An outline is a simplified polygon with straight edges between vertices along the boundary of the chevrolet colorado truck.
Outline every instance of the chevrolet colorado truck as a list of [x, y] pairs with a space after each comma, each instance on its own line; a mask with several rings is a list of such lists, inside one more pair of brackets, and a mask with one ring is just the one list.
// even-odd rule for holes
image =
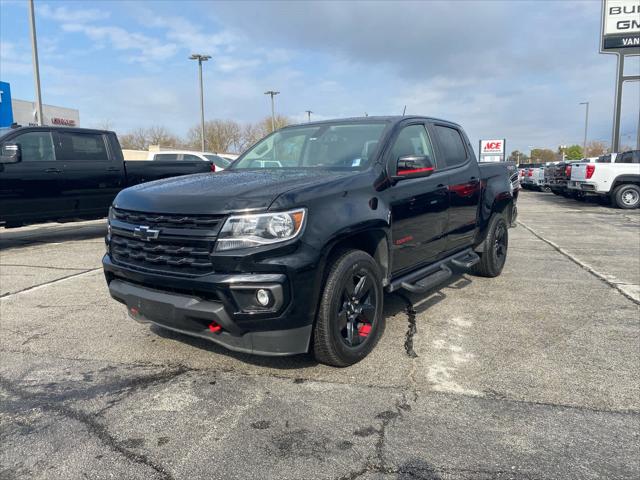
[[501, 273], [507, 256], [508, 228], [515, 223], [518, 182], [515, 164], [509, 162], [478, 164], [465, 132], [454, 123], [428, 117], [406, 117], [370, 117], [312, 123], [282, 128], [259, 141], [224, 171], [214, 175], [196, 175], [147, 183], [128, 188], [117, 195], [110, 212], [103, 267], [111, 297], [124, 304], [133, 319], [213, 341], [235, 351], [266, 355], [287, 355], [311, 352], [319, 362], [335, 366], [349, 366], [369, 354], [384, 331], [383, 294], [401, 289], [416, 293], [426, 292], [452, 275], [452, 266], [471, 269], [480, 276], [495, 277]]
[[163, 162], [125, 161], [116, 134], [109, 131], [76, 128], [43, 126], [0, 130], [0, 223], [7, 227], [14, 227], [26, 224], [55, 220], [103, 218], [107, 215], [109, 207], [118, 192], [126, 187], [147, 181], [193, 173], [213, 171], [212, 163], [200, 160]]

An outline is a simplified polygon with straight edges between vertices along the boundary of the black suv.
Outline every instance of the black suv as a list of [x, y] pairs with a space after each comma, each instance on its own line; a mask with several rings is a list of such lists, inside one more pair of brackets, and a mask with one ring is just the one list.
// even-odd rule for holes
[[425, 117], [368, 117], [289, 126], [268, 136], [249, 149], [224, 172], [157, 181], [128, 188], [117, 196], [110, 212], [104, 269], [111, 296], [126, 305], [132, 318], [210, 340], [237, 351], [267, 355], [288, 355], [312, 351], [317, 361], [343, 367], [359, 361], [370, 352], [384, 331], [383, 292], [401, 289], [423, 293], [451, 275], [450, 265], [471, 268], [481, 276], [499, 276], [505, 262], [508, 242], [508, 228], [515, 221], [518, 186], [514, 163], [478, 164], [464, 131], [454, 123]]

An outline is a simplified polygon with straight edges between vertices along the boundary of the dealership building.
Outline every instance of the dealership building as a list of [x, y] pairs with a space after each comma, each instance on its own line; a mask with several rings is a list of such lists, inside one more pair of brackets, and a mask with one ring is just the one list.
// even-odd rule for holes
[[[13, 125], [26, 126], [38, 126], [37, 109], [35, 102], [11, 98], [11, 87], [9, 83], [0, 81], [0, 128], [5, 128]], [[79, 126], [80, 122], [79, 111], [75, 109], [45, 104], [42, 104], [42, 124], [47, 125], [70, 126], [70, 127]]]
[[[73, 126], [79, 126], [80, 121], [79, 110], [57, 106], [43, 104], [43, 125]], [[37, 125], [37, 112], [36, 103], [28, 101], [16, 99], [12, 99], [11, 102], [13, 114], [13, 122], [22, 126]]]

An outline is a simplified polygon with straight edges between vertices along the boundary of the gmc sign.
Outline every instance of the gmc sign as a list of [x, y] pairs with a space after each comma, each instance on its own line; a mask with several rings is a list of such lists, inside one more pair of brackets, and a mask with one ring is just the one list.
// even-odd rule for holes
[[632, 48], [640, 49], [640, 0], [603, 0], [602, 36], [601, 41], [601, 51], [605, 52], [609, 50], [620, 50]]

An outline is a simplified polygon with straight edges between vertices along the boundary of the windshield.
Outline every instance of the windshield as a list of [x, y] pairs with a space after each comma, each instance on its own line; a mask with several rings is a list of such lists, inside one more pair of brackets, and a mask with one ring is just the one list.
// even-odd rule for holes
[[231, 163], [230, 161], [224, 158], [214, 155], [209, 155], [205, 154], [204, 157], [216, 165], [216, 167], [222, 168], [224, 169], [228, 167]]
[[343, 123], [290, 127], [277, 132], [263, 139], [249, 150], [233, 164], [232, 169], [289, 168], [363, 169], [368, 167], [376, 150], [378, 143], [386, 124], [382, 122], [369, 122], [367, 123]]

